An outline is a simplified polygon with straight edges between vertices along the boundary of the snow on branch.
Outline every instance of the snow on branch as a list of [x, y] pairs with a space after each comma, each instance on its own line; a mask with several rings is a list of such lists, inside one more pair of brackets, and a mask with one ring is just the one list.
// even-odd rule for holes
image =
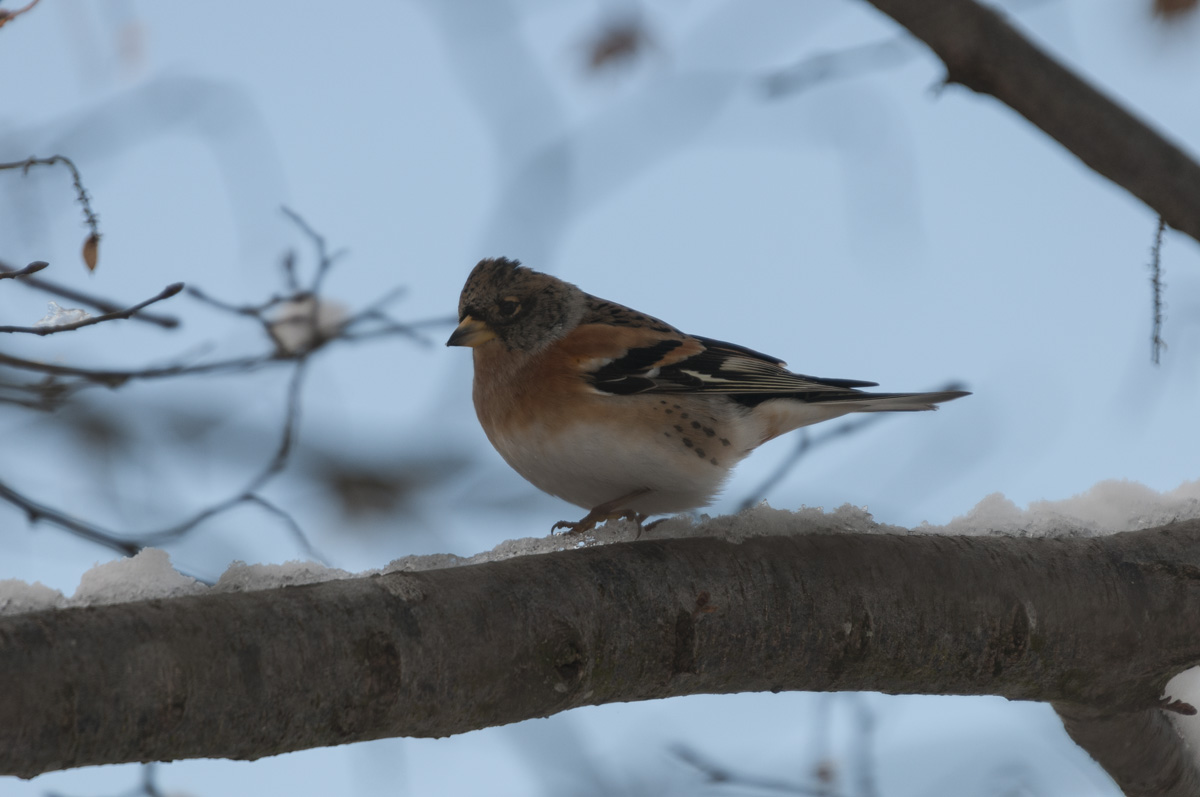
[[46, 317], [31, 326], [20, 326], [0, 325], [0, 333], [24, 333], [42, 336], [63, 332], [72, 331], [108, 321], [128, 319], [146, 307], [177, 295], [184, 287], [184, 283], [178, 282], [169, 285], [153, 297], [126, 309], [93, 316], [81, 310], [72, 310], [61, 308], [55, 302], [50, 302], [50, 311]]
[[[32, 288], [99, 310], [103, 313], [112, 313], [120, 311], [125, 305], [38, 277], [27, 276], [42, 270], [50, 264], [41, 261], [37, 261], [22, 269], [14, 269], [0, 259], [0, 279], [23, 277], [20, 283]], [[179, 323], [178, 318], [140, 311], [130, 317], [136, 320], [150, 323], [169, 329], [178, 327]]]

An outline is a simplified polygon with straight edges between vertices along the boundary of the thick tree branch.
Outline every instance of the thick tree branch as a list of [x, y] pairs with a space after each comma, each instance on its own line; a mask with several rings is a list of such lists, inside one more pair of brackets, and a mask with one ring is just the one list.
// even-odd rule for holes
[[[391, 736], [439, 736], [556, 713], [572, 707], [691, 694], [778, 690], [875, 690], [894, 693], [989, 694], [1078, 706], [1104, 717], [1151, 717], [1170, 675], [1200, 661], [1200, 520], [1095, 538], [1050, 539], [868, 534], [809, 534], [730, 541], [707, 538], [645, 540], [463, 567], [379, 576], [257, 592], [198, 596], [0, 617], [0, 774], [25, 775], [86, 764], [199, 757], [250, 759], [297, 749]], [[1126, 787], [1192, 766], [1183, 743], [1156, 720], [1156, 733], [1126, 736], [1120, 761], [1100, 760]], [[1157, 794], [1192, 794], [1193, 774]]]
[[972, 0], [867, 0], [927, 44], [946, 65], [948, 82], [958, 83], [1004, 102], [1080, 158], [1085, 164], [1142, 200], [1172, 227], [1200, 241], [1200, 166], [1178, 147], [1043, 52], [994, 11]]

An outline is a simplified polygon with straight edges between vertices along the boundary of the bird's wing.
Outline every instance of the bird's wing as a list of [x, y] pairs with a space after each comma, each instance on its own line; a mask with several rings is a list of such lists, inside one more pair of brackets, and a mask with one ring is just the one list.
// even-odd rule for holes
[[597, 391], [619, 395], [642, 393], [715, 393], [747, 396], [804, 398], [825, 400], [857, 393], [854, 388], [874, 386], [878, 383], [855, 380], [821, 378], [789, 372], [781, 360], [738, 345], [683, 334], [673, 330], [614, 328], [590, 324], [576, 328], [581, 340], [588, 335], [619, 345], [593, 347], [592, 357], [578, 359], [584, 377]]

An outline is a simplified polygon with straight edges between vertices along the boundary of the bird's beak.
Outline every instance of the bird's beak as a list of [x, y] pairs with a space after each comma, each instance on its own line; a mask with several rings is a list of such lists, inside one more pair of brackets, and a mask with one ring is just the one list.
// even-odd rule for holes
[[485, 322], [477, 320], [467, 314], [461, 321], [446, 343], [447, 346], [461, 346], [474, 348], [496, 337], [495, 333]]

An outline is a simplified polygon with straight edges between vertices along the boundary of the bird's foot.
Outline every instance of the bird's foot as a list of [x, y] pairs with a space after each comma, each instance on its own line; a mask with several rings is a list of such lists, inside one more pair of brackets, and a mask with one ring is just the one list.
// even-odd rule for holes
[[601, 507], [591, 511], [578, 522], [560, 521], [554, 524], [551, 529], [552, 534], [560, 529], [565, 529], [562, 534], [581, 534], [592, 530], [598, 524], [617, 519], [633, 520], [638, 526], [640, 535], [642, 524], [647, 516], [629, 509], [611, 510]]

